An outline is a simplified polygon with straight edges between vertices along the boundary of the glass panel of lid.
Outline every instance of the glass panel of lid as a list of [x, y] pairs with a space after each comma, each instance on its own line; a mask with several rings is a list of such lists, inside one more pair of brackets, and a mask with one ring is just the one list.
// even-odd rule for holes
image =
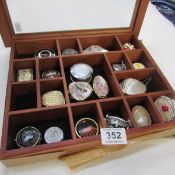
[[16, 34], [23, 33], [35, 33], [39, 32], [60, 31], [77, 30], [94, 29], [117, 28], [129, 27], [130, 25], [136, 1], [137, 0], [14, 0], [7, 0], [7, 3], [13, 26]]

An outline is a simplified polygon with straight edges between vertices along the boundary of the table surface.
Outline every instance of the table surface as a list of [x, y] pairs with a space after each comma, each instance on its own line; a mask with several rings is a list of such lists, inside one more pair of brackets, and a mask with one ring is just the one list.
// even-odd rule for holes
[[[156, 174], [163, 175], [167, 174], [168, 175], [175, 174], [174, 164], [175, 160], [175, 151], [174, 147], [175, 143], [175, 139], [171, 138], [172, 139], [164, 139], [160, 140], [155, 144], [151, 144], [147, 148], [137, 152], [119, 158], [117, 155], [112, 156], [112, 158], [105, 162], [74, 172], [69, 169], [64, 163], [58, 160], [53, 160], [24, 165], [6, 168], [3, 164], [0, 163], [0, 175], [27, 175], [29, 174], [36, 175], [43, 174], [41, 175], [58, 174], [64, 175], [73, 174], [78, 175], [83, 173], [84, 175], [89, 174], [94, 175], [98, 173], [99, 175], [116, 173], [124, 175], [130, 174], [131, 175], [145, 175], [147, 174], [151, 175]], [[153, 5], [150, 3], [147, 12], [139, 38], [142, 39], [144, 44], [155, 60], [160, 67], [174, 89], [175, 89], [175, 80], [174, 76], [175, 64], [175, 52], [174, 48], [175, 34], [175, 27], [159, 13]], [[5, 99], [6, 88], [8, 69], [10, 50], [9, 48], [4, 48], [2, 41], [0, 39], [0, 60], [1, 58], [0, 70], [0, 126], [2, 126], [3, 114]]]

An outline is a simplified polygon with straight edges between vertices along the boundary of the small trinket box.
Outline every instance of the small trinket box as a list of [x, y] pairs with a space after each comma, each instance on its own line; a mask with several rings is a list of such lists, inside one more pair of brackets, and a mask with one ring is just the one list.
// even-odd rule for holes
[[131, 125], [131, 122], [129, 121], [130, 120], [126, 121], [123, 119], [117, 116], [113, 116], [106, 114], [106, 120], [108, 128], [124, 128], [129, 129]]
[[122, 71], [127, 70], [126, 64], [122, 61], [120, 62], [122, 63], [114, 64], [112, 66], [115, 72], [116, 71]]
[[109, 51], [105, 49], [100, 46], [96, 45], [92, 45], [90, 46], [84, 50], [84, 51], [85, 54], [90, 53], [94, 53], [103, 52], [107, 52]]
[[100, 98], [106, 98], [108, 96], [109, 92], [109, 88], [107, 82], [102, 76], [98, 75], [99, 76], [95, 76], [93, 82], [93, 88], [96, 95]]
[[50, 91], [48, 92], [44, 94], [43, 94], [42, 98], [42, 102], [44, 106], [48, 107], [53, 106], [61, 105], [65, 104], [65, 99], [61, 91]]
[[95, 120], [94, 120], [90, 118], [83, 118], [79, 120], [76, 124], [75, 128], [77, 136], [81, 138], [82, 137], [86, 137], [94, 135], [98, 135], [99, 131], [99, 127]]
[[70, 71], [70, 79], [73, 81], [77, 81], [90, 82], [92, 78], [93, 70], [93, 69], [90, 65], [82, 63], [77, 63], [79, 64], [75, 64], [71, 66]]
[[157, 109], [161, 115], [164, 121], [170, 121], [175, 119], [175, 100], [170, 98], [166, 96], [160, 96], [162, 97], [158, 97], [154, 102], [155, 105]]
[[15, 140], [17, 145], [21, 148], [34, 146], [40, 143], [40, 142], [42, 138], [41, 139], [41, 134], [37, 128], [30, 126], [26, 126], [28, 127], [23, 128], [17, 133], [16, 138]]
[[79, 53], [74, 49], [71, 48], [63, 50], [62, 55], [75, 55]]
[[37, 58], [49, 57], [53, 57], [57, 55], [56, 54], [53, 50], [49, 49], [42, 49], [44, 50], [40, 50], [35, 53], [34, 57]]
[[139, 62], [137, 62], [133, 63], [134, 70], [135, 69], [144, 69], [145, 67], [145, 65]]
[[123, 46], [124, 49], [128, 51], [131, 50], [135, 50], [135, 46], [130, 43], [125, 43]]
[[29, 81], [33, 80], [33, 69], [31, 68], [27, 68], [29, 69], [19, 69], [17, 72], [17, 81], [20, 82], [25, 81]]
[[42, 77], [43, 79], [46, 78], [50, 79], [51, 78], [60, 77], [61, 76], [60, 72], [59, 72], [56, 70], [47, 70], [49, 71], [45, 71], [42, 73]]
[[90, 84], [86, 82], [73, 82], [69, 84], [69, 91], [72, 98], [78, 101], [82, 101], [86, 99], [91, 95], [93, 90]]
[[58, 127], [51, 127], [47, 129], [44, 134], [44, 138], [45, 142], [49, 144], [50, 143], [58, 142], [64, 139], [64, 135], [62, 129]]
[[133, 117], [138, 127], [142, 127], [146, 126], [151, 125], [151, 118], [149, 114], [145, 108], [143, 106], [137, 105], [138, 106], [134, 106], [132, 109], [132, 111]]
[[144, 84], [140, 81], [136, 79], [130, 78], [128, 78], [124, 80], [120, 83], [121, 88], [123, 93], [129, 95], [133, 95], [138, 94], [145, 93], [147, 89], [146, 90], [146, 85]]

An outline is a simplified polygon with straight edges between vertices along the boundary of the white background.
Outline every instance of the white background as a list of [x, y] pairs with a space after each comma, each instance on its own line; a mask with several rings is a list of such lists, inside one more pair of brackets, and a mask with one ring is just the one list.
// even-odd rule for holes
[[[175, 175], [175, 170], [174, 166], [175, 162], [175, 139], [168, 139], [166, 140], [162, 140], [152, 146], [137, 152], [117, 159], [117, 156], [113, 156], [113, 160], [109, 159], [106, 163], [102, 163], [98, 165], [92, 166], [92, 167], [75, 172], [70, 171], [61, 161], [55, 160], [19, 166], [7, 168], [0, 164], [0, 174], [5, 175], [41, 175], [58, 175], [66, 175], [71, 174], [78, 175], [82, 174], [87, 175], [104, 175], [108, 174], [135, 175], [153, 175], [157, 174], [162, 175]], [[159, 65], [162, 70], [173, 87], [175, 89], [175, 52], [174, 48], [175, 36], [175, 27], [160, 14], [157, 11], [154, 6], [150, 5], [147, 11], [146, 18], [144, 22], [140, 37], [143, 41], [145, 45]], [[0, 42], [0, 58], [1, 62], [0, 67], [0, 117], [1, 121], [0, 122], [2, 125], [2, 121], [4, 105], [6, 86], [8, 66], [9, 53], [9, 49], [5, 49], [1, 40]]]

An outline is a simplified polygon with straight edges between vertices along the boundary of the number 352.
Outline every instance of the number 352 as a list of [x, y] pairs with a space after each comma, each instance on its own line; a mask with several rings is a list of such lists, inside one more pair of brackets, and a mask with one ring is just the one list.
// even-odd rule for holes
[[106, 132], [106, 138], [110, 140], [111, 139], [122, 139], [121, 134], [121, 132]]

